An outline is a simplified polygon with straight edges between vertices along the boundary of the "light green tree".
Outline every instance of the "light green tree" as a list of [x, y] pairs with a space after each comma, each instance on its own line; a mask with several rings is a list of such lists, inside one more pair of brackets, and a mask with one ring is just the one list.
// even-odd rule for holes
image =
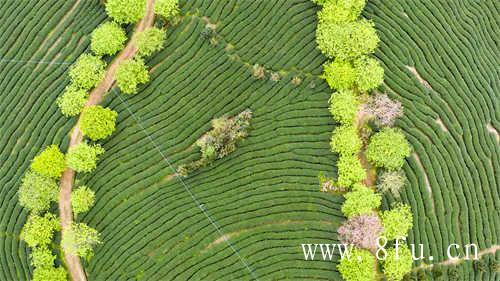
[[62, 267], [55, 267], [51, 267], [35, 268], [33, 272], [33, 277], [32, 281], [67, 281], [67, 274], [66, 270]]
[[354, 65], [358, 74], [356, 83], [360, 91], [368, 91], [374, 89], [378, 87], [383, 83], [384, 77], [384, 69], [380, 65], [380, 64], [376, 59], [366, 56], [362, 56], [355, 61]]
[[22, 183], [18, 191], [19, 201], [20, 205], [30, 210], [36, 214], [40, 213], [49, 209], [51, 202], [57, 201], [59, 197], [59, 188], [56, 182], [53, 178], [46, 177], [37, 173], [33, 171], [28, 171], [22, 180]]
[[85, 107], [81, 118], [80, 127], [84, 135], [95, 141], [96, 140], [103, 139], [107, 137], [112, 134], [115, 129], [115, 125], [117, 116], [117, 112], [110, 109], [97, 105]]
[[337, 127], [333, 133], [330, 144], [333, 152], [336, 152], [342, 155], [356, 155], [361, 151], [362, 142], [358, 135], [357, 130], [354, 126], [350, 125], [342, 125], [344, 126]]
[[149, 80], [149, 74], [147, 69], [142, 59], [129, 59], [123, 61], [119, 64], [115, 75], [117, 83], [122, 92], [128, 94], [132, 94], [137, 92], [137, 88], [138, 84], [145, 83]]
[[366, 152], [367, 159], [373, 163], [376, 167], [383, 167], [389, 170], [395, 170], [399, 169], [403, 166], [405, 157], [410, 156], [411, 148], [406, 138], [400, 129], [390, 128], [385, 128], [371, 137]]
[[345, 60], [336, 59], [332, 62], [324, 63], [324, 73], [322, 77], [326, 80], [330, 87], [337, 90], [345, 90], [352, 89], [358, 79], [358, 73], [357, 71], [350, 62]]
[[376, 281], [376, 260], [374, 256], [367, 250], [356, 248], [358, 247], [353, 247], [350, 253], [349, 257], [345, 256], [340, 261], [340, 263], [337, 268], [345, 281]]
[[386, 237], [389, 240], [395, 239], [399, 237], [406, 237], [413, 224], [413, 217], [410, 206], [402, 203], [398, 203], [390, 210], [383, 211], [380, 216], [382, 221], [382, 224], [384, 229], [382, 235]]
[[389, 248], [387, 251], [387, 255], [386, 259], [382, 262], [384, 267], [383, 272], [388, 281], [401, 281], [405, 275], [411, 271], [412, 267], [413, 259], [412, 254], [408, 247], [405, 244], [398, 246], [398, 249], [394, 248]]
[[327, 57], [342, 60], [347, 60], [356, 58], [360, 56], [372, 53], [378, 45], [380, 40], [377, 35], [373, 23], [370, 21], [362, 19], [357, 21], [340, 24], [320, 22], [317, 27], [316, 40], [319, 48]]
[[38, 246], [45, 246], [51, 243], [53, 237], [54, 231], [60, 230], [60, 220], [50, 213], [46, 213], [44, 216], [34, 215], [33, 214], [28, 217], [28, 219], [21, 232], [21, 239], [25, 241], [31, 248]]
[[169, 19], [179, 14], [179, 9], [178, 0], [156, 0], [155, 3], [155, 8], [154, 6], [155, 13], [160, 15], [167, 19]]
[[56, 257], [48, 247], [47, 245], [33, 247], [30, 255], [31, 259], [31, 264], [36, 268], [40, 268], [51, 267], [55, 264], [54, 263]]
[[366, 178], [366, 171], [362, 166], [360, 161], [357, 155], [341, 155], [337, 163], [338, 172], [337, 185], [344, 187], [349, 187], [355, 183], [359, 182], [365, 178]]
[[77, 87], [84, 90], [88, 90], [93, 87], [97, 85], [104, 77], [106, 64], [99, 57], [88, 54], [82, 54], [77, 60], [70, 68], [69, 75], [73, 84]]
[[161, 29], [154, 27], [150, 27], [152, 28], [147, 28], [141, 32], [135, 34], [133, 40], [138, 49], [138, 54], [141, 56], [148, 56], [162, 49], [165, 37], [165, 32]]
[[94, 203], [95, 197], [95, 192], [93, 191], [89, 188], [85, 186], [82, 186], [77, 189], [72, 191], [71, 198], [71, 202], [72, 208], [74, 215], [77, 215], [84, 212], [87, 212]]
[[77, 115], [81, 112], [85, 105], [87, 100], [88, 94], [86, 90], [80, 89], [73, 85], [66, 87], [64, 94], [57, 98], [56, 102], [61, 111], [64, 116], [68, 117]]
[[351, 22], [356, 20], [360, 15], [365, 5], [365, 0], [331, 0], [329, 4], [324, 5], [323, 9], [318, 12], [318, 16], [319, 22], [326, 23], [332, 23], [337, 24]]
[[117, 23], [123, 24], [134, 23], [140, 20], [145, 15], [146, 11], [146, 0], [107, 0], [105, 5], [105, 9], [108, 15], [114, 19]]
[[65, 165], [64, 154], [60, 150], [57, 145], [51, 145], [46, 148], [38, 155], [32, 160], [31, 167], [34, 171], [44, 176], [55, 178], [59, 178], [65, 169]]
[[76, 255], [80, 257], [89, 257], [93, 255], [93, 247], [101, 243], [99, 239], [99, 233], [94, 229], [83, 223], [73, 223], [70, 228], [67, 229], [64, 234], [61, 242], [64, 249], [68, 252], [72, 254]]
[[380, 194], [376, 193], [371, 189], [361, 184], [354, 184], [351, 192], [344, 194], [345, 200], [342, 206], [342, 211], [345, 216], [349, 218], [357, 215], [364, 214], [372, 214], [374, 210], [380, 207], [382, 198]]
[[90, 172], [96, 168], [96, 163], [100, 154], [104, 153], [104, 149], [98, 144], [94, 145], [90, 145], [85, 142], [83, 142], [73, 147], [70, 147], [66, 156], [66, 162], [69, 167], [78, 172]]
[[358, 111], [359, 104], [359, 100], [356, 94], [351, 90], [341, 90], [341, 91], [334, 93], [329, 100], [330, 104], [329, 108], [331, 113], [336, 121], [340, 122], [345, 125], [353, 125]]
[[115, 22], [109, 21], [101, 25], [94, 30], [91, 35], [91, 49], [95, 54], [99, 56], [106, 55], [112, 55], [124, 48], [124, 44], [127, 39], [126, 34], [124, 30], [120, 25]]

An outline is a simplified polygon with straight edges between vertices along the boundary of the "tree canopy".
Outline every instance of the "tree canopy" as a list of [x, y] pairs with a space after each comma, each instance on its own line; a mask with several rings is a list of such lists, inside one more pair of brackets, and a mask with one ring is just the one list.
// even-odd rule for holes
[[351, 192], [344, 194], [345, 200], [341, 210], [345, 216], [349, 218], [356, 215], [367, 214], [372, 214], [374, 210], [380, 207], [382, 198], [380, 194], [376, 193], [371, 189], [361, 184], [354, 184]]
[[379, 132], [372, 136], [368, 145], [366, 152], [367, 159], [373, 163], [376, 167], [383, 167], [389, 170], [397, 170], [403, 166], [405, 157], [410, 156], [411, 149], [409, 144], [401, 130], [393, 128], [384, 128]]
[[363, 56], [354, 61], [354, 63], [357, 73], [357, 79], [356, 83], [359, 90], [362, 91], [368, 91], [374, 89], [378, 87], [383, 83], [384, 77], [384, 69], [380, 65], [379, 61], [373, 58], [367, 56]]
[[318, 12], [318, 16], [319, 22], [326, 23], [330, 23], [337, 24], [351, 22], [356, 20], [360, 15], [365, 5], [365, 0], [331, 0], [324, 5], [323, 9]]
[[358, 78], [358, 72], [350, 62], [345, 60], [336, 59], [332, 62], [328, 62], [324, 64], [324, 72], [323, 77], [327, 82], [331, 88], [339, 90], [347, 90], [353, 88]]
[[33, 214], [29, 216], [27, 221], [22, 230], [21, 235], [21, 239], [25, 241], [30, 247], [43, 246], [49, 245], [51, 243], [53, 236], [55, 230], [60, 230], [60, 220], [50, 213], [47, 213], [43, 216]]
[[155, 3], [155, 8], [154, 6], [155, 13], [160, 15], [167, 19], [168, 19], [175, 16], [179, 14], [179, 9], [178, 0], [156, 0]]
[[123, 61], [119, 64], [115, 75], [117, 83], [122, 92], [128, 94], [132, 94], [137, 92], [137, 88], [138, 84], [145, 83], [149, 80], [149, 73], [142, 59], [129, 59]]
[[77, 189], [72, 191], [71, 198], [71, 202], [73, 213], [76, 215], [85, 212], [87, 212], [94, 203], [95, 197], [95, 192], [93, 191], [89, 188], [85, 186], [82, 186]]
[[68, 117], [77, 115], [81, 112], [85, 105], [87, 100], [88, 94], [86, 90], [80, 89], [74, 85], [70, 85], [64, 91], [63, 95], [57, 98], [56, 102], [61, 111], [63, 115]]
[[357, 155], [361, 149], [362, 143], [358, 135], [357, 129], [352, 125], [343, 125], [336, 128], [332, 135], [331, 142], [331, 148], [333, 152], [336, 152], [342, 155]]
[[350, 257], [345, 256], [344, 258], [340, 260], [340, 263], [337, 268], [345, 281], [372, 281], [376, 280], [376, 261], [374, 256], [367, 250], [356, 248], [354, 246], [350, 252]]
[[64, 268], [62, 267], [52, 267], [54, 266], [50, 267], [35, 268], [33, 272], [33, 277], [32, 281], [67, 281], [67, 274]]
[[87, 90], [97, 85], [104, 77], [106, 64], [98, 57], [90, 54], [82, 54], [77, 60], [70, 68], [69, 75], [73, 84], [80, 89]]
[[70, 147], [66, 156], [66, 161], [68, 166], [78, 172], [90, 172], [95, 169], [97, 160], [100, 154], [104, 153], [104, 149], [98, 144], [94, 145], [90, 145], [85, 142], [83, 142], [73, 147]]
[[147, 28], [141, 32], [134, 34], [134, 42], [138, 49], [138, 54], [141, 56], [148, 56], [162, 49], [165, 37], [165, 32], [161, 29], [154, 27], [150, 27], [152, 28]]
[[107, 137], [112, 134], [115, 129], [115, 125], [117, 116], [117, 112], [110, 109], [97, 105], [93, 105], [95, 106], [90, 106], [84, 109], [81, 119], [80, 127], [82, 131], [86, 136], [95, 141], [96, 140], [103, 139]]
[[393, 209], [389, 210], [383, 211], [380, 216], [384, 230], [382, 235], [390, 240], [395, 239], [398, 237], [406, 237], [413, 224], [413, 217], [410, 206], [405, 204], [400, 203], [395, 205]]
[[106, 55], [112, 55], [122, 49], [127, 38], [125, 31], [120, 25], [115, 22], [110, 21], [104, 23], [98, 27], [92, 32], [91, 37], [91, 49], [95, 54], [99, 56]]
[[64, 154], [62, 153], [57, 145], [51, 145], [46, 148], [38, 155], [32, 160], [31, 167], [34, 171], [44, 176], [55, 178], [59, 178], [65, 169], [65, 163]]
[[[382, 261], [383, 265], [383, 270], [384, 274], [388, 281], [401, 281], [406, 274], [411, 271], [412, 267], [413, 259], [412, 254], [410, 250], [407, 246], [403, 244], [398, 246], [398, 249], [394, 248], [389, 248], [387, 251], [387, 255], [386, 259]], [[395, 255], [397, 250], [397, 256]]]
[[354, 125], [354, 121], [355, 121], [358, 110], [359, 102], [358, 98], [355, 93], [351, 90], [342, 90], [333, 94], [330, 99], [330, 106], [329, 108], [331, 113], [334, 117], [336, 121], [340, 122], [343, 124], [350, 124]]
[[61, 242], [64, 249], [69, 252], [80, 257], [90, 257], [93, 253], [93, 247], [98, 244], [101, 243], [99, 239], [99, 233], [94, 229], [83, 223], [73, 223], [70, 228], [66, 230], [64, 234]]
[[37, 173], [33, 171], [28, 171], [22, 180], [22, 183], [20, 187], [18, 192], [20, 205], [30, 210], [36, 214], [40, 213], [49, 209], [51, 202], [57, 201], [59, 196], [59, 188], [55, 180], [55, 179], [44, 176]]
[[31, 259], [31, 264], [36, 268], [53, 266], [56, 257], [48, 247], [47, 245], [42, 246], [33, 247], [30, 255]]
[[366, 171], [362, 166], [360, 161], [357, 155], [341, 155], [338, 160], [337, 164], [338, 172], [337, 185], [344, 187], [349, 187], [353, 184], [362, 180], [366, 177]]
[[107, 0], [106, 3], [105, 9], [108, 15], [114, 19], [117, 23], [123, 24], [134, 23], [140, 20], [145, 15], [146, 11], [146, 0]]

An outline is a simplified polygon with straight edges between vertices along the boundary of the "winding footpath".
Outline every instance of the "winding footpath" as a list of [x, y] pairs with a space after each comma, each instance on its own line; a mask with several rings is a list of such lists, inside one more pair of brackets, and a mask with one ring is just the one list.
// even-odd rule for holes
[[[133, 58], [138, 51], [130, 39], [127, 45], [112, 62], [109, 66], [103, 80], [92, 90], [86, 103], [85, 107], [96, 105], [100, 103], [103, 97], [111, 88], [115, 82], [115, 73], [118, 66], [123, 60]], [[62, 236], [69, 229], [72, 223], [73, 217], [71, 205], [71, 192], [75, 175], [75, 171], [70, 168], [66, 168], [62, 175], [60, 182], [59, 215], [60, 215]], [[64, 259], [69, 272], [73, 281], [86, 281], [87, 279], [79, 257], [72, 254], [64, 250]], [[152, 26], [154, 22], [154, 0], [147, 0], [145, 16], [139, 21], [134, 30], [134, 34]], [[81, 114], [71, 134], [69, 145], [70, 148], [80, 144], [83, 140], [83, 134], [79, 127]]]

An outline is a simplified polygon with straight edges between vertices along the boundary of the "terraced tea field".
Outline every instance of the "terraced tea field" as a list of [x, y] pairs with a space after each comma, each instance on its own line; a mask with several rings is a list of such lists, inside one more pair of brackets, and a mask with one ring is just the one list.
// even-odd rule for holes
[[[105, 152], [93, 174], [78, 174], [77, 181], [96, 190], [96, 206], [78, 218], [101, 232], [103, 243], [96, 248], [94, 257], [84, 263], [89, 280], [342, 280], [333, 261], [304, 261], [300, 243], [336, 243], [338, 226], [344, 219], [340, 209], [343, 196], [319, 192], [317, 171], [335, 172], [336, 155], [330, 151], [329, 141], [335, 125], [327, 106], [331, 91], [320, 75], [325, 58], [316, 47], [315, 36], [317, 7], [309, 0], [184, 0], [180, 2], [182, 18], [177, 25], [169, 28], [165, 48], [146, 61], [151, 70], [150, 82], [142, 87], [136, 96], [124, 96], [115, 88], [102, 103], [118, 112], [117, 129], [104, 143]], [[415, 220], [409, 243], [424, 243], [426, 255], [433, 254], [436, 263], [446, 261], [446, 247], [452, 243], [477, 243], [482, 251], [499, 244], [500, 214], [499, 142], [499, 73], [498, 44], [500, 29], [499, 4], [492, 0], [375, 0], [368, 3], [363, 16], [374, 20], [381, 42], [376, 55], [385, 69], [385, 83], [380, 90], [403, 103], [406, 115], [395, 124], [404, 131], [415, 151], [403, 168], [409, 180], [401, 200], [411, 205]], [[13, 0], [0, 3], [0, 138], [0, 280], [30, 280], [29, 249], [18, 237], [27, 215], [17, 203], [17, 189], [31, 159], [45, 146], [55, 143], [66, 149], [71, 128], [77, 119], [67, 120], [61, 114], [54, 102], [68, 83], [68, 66], [89, 47], [90, 32], [107, 18], [98, 0], [62, 1], [35, 1]], [[198, 159], [200, 154], [192, 144], [211, 128], [210, 120], [223, 115], [234, 116], [247, 108], [253, 111], [250, 134], [232, 154], [182, 180], [173, 176], [175, 167]], [[471, 261], [458, 266], [460, 280], [498, 280], [499, 274], [475, 271]], [[257, 63], [270, 71], [279, 73], [280, 81], [272, 81], [268, 72], [265, 79], [254, 79], [251, 69]], [[201, 35], [208, 22], [215, 25], [217, 42], [210, 42]], [[383, 204], [386, 208], [395, 199], [385, 195]], [[486, 260], [500, 259], [499, 251]], [[438, 280], [449, 280], [446, 271]]]

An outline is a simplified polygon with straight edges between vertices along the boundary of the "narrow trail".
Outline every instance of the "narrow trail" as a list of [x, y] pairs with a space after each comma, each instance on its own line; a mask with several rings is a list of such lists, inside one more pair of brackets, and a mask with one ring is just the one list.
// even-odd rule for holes
[[[367, 147], [363, 147], [358, 156], [362, 165], [366, 172], [366, 177], [363, 181], [363, 184], [369, 187], [373, 187], [375, 185], [376, 179], [376, 173], [372, 166], [367, 159], [365, 154], [366, 148]], [[356, 125], [358, 132], [361, 130], [365, 123], [367, 117], [364, 111], [360, 108], [358, 111], [356, 119]]]
[[[91, 91], [85, 107], [96, 105], [100, 103], [103, 97], [111, 88], [115, 82], [115, 73], [119, 63], [124, 60], [132, 58], [137, 53], [137, 48], [130, 39], [126, 46], [112, 62], [107, 69], [103, 80]], [[75, 173], [74, 169], [66, 168], [60, 180], [60, 187], [59, 210], [62, 230], [61, 231], [63, 236], [72, 223], [73, 217], [71, 206], [71, 194]], [[72, 280], [75, 281], [86, 281], [87, 279], [79, 257], [64, 250], [64, 259]], [[152, 26], [154, 22], [154, 0], [147, 0], [145, 16], [139, 22], [134, 29], [134, 34]], [[81, 143], [83, 139], [83, 134], [79, 128], [81, 117], [81, 113], [70, 137], [69, 148], [73, 147]]]

